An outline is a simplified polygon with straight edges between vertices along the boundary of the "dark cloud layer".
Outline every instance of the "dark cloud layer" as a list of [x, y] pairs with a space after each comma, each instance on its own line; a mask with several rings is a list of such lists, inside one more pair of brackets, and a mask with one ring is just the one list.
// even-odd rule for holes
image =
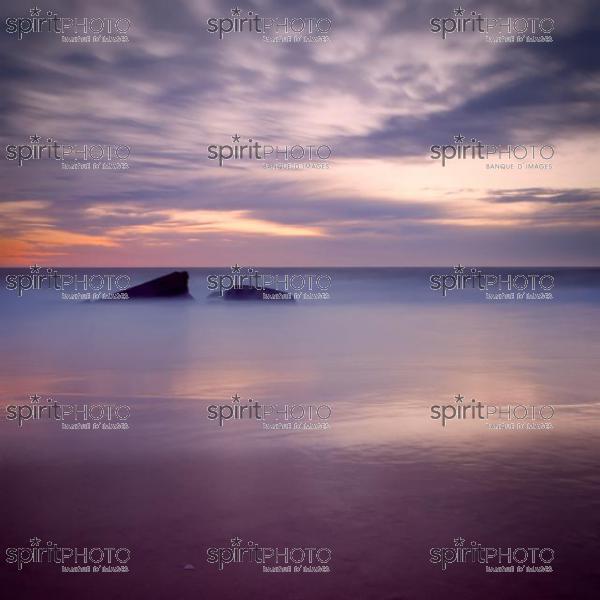
[[[597, 261], [598, 253], [587, 240], [597, 232], [599, 192], [587, 173], [556, 169], [551, 175], [533, 174], [515, 184], [510, 173], [488, 181], [474, 170], [474, 185], [465, 185], [463, 170], [434, 171], [428, 158], [429, 145], [450, 143], [458, 133], [492, 144], [551, 143], [561, 150], [560, 158], [585, 157], [599, 128], [599, 40], [593, 1], [555, 2], [480, 2], [475, 9], [488, 16], [553, 16], [557, 24], [553, 43], [491, 45], [477, 35], [450, 35], [446, 41], [429, 31], [429, 18], [450, 16], [456, 3], [338, 0], [247, 2], [241, 8], [264, 16], [327, 17], [335, 22], [329, 44], [268, 44], [249, 34], [231, 35], [220, 41], [205, 28], [208, 17], [230, 17], [231, 3], [188, 0], [112, 1], [63, 0], [39, 5], [62, 16], [124, 16], [133, 22], [128, 44], [68, 44], [51, 34], [30, 34], [20, 41], [2, 29], [0, 36], [0, 145], [22, 144], [34, 133], [74, 144], [115, 143], [132, 146], [131, 169], [126, 173], [67, 173], [47, 161], [19, 167], [2, 159], [0, 205], [7, 208], [2, 236], [18, 246], [29, 243], [19, 228], [44, 217], [56, 230], [119, 240], [120, 230], [130, 227], [142, 259], [146, 238], [141, 227], [154, 227], [152, 236], [168, 238], [177, 257], [176, 239], [161, 226], [194, 211], [222, 211], [226, 219], [249, 219], [289, 228], [310, 228], [321, 236], [288, 240], [290, 252], [329, 244], [328, 263], [345, 262], [360, 236], [360, 262], [398, 264], [383, 247], [402, 251], [409, 244], [411, 260], [426, 264], [463, 241], [465, 252], [481, 234], [473, 223], [489, 234], [490, 261], [502, 261], [507, 243], [520, 228], [545, 227], [544, 235], [530, 236], [518, 257], [558, 260], [560, 248], [568, 247], [572, 261]], [[272, 144], [326, 143], [335, 149], [333, 169], [319, 178], [315, 174], [265, 176], [257, 165], [231, 164], [220, 170], [206, 157], [206, 145], [226, 143], [235, 132]], [[10, 0], [0, 8], [1, 18], [29, 15], [29, 5]], [[214, 234], [205, 234], [208, 254], [216, 255]], [[99, 260], [114, 260], [106, 246], [98, 247]], [[351, 184], [352, 173], [364, 173], [358, 189]], [[182, 236], [178, 252], [185, 257], [187, 241]], [[516, 210], [525, 203], [532, 205], [527, 212]], [[472, 188], [461, 198], [460, 188]]]

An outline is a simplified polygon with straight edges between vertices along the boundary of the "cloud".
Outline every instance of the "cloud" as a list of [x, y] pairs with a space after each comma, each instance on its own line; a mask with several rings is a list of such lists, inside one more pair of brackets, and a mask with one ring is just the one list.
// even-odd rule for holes
[[225, 232], [236, 234], [310, 238], [325, 235], [319, 228], [285, 224], [253, 218], [245, 211], [217, 211], [195, 210], [166, 209], [155, 211], [151, 214], [155, 219], [155, 223], [124, 226], [112, 230], [111, 235], [128, 238], [139, 235], [171, 234], [175, 232], [179, 235], [186, 235], [202, 233]]
[[600, 202], [600, 189], [558, 189], [536, 188], [524, 188], [526, 189], [508, 190], [492, 190], [488, 199], [489, 201], [502, 203], [533, 202], [555, 204], [570, 204]]
[[[503, 253], [512, 229], [531, 227], [555, 228], [555, 236], [531, 240], [530, 256], [541, 254], [540, 243], [553, 261], [561, 236], [570, 241], [575, 231], [597, 227], [597, 189], [590, 183], [599, 108], [598, 37], [591, 0], [518, 2], [510, 0], [478, 3], [477, 10], [491, 16], [553, 16], [557, 24], [554, 43], [489, 44], [479, 35], [456, 35], [444, 41], [429, 30], [429, 18], [449, 16], [455, 5], [441, 0], [423, 2], [326, 0], [247, 2], [243, 8], [264, 16], [329, 17], [334, 22], [329, 43], [264, 43], [258, 34], [231, 34], [221, 41], [206, 31], [207, 18], [230, 16], [230, 3], [205, 0], [111, 0], [99, 6], [90, 0], [58, 0], [52, 7], [61, 15], [123, 16], [132, 20], [129, 44], [68, 44], [51, 34], [31, 34], [19, 42], [4, 31], [0, 36], [1, 85], [0, 144], [22, 144], [34, 133], [72, 144], [121, 144], [131, 146], [130, 170], [120, 173], [67, 173], [51, 161], [32, 161], [20, 168], [10, 161], [0, 161], [3, 207], [10, 217], [2, 231], [7, 239], [32, 245], [27, 229], [47, 236], [47, 249], [61, 247], [67, 260], [75, 260], [84, 242], [94, 249], [96, 264], [112, 260], [126, 235], [179, 248], [171, 260], [188, 260], [187, 244], [204, 244], [203, 261], [221, 257], [221, 235], [233, 240], [252, 238], [254, 244], [243, 251], [262, 257], [273, 248], [273, 239], [294, 244], [278, 249], [285, 260], [327, 243], [330, 251], [313, 255], [332, 264], [345, 260], [358, 236], [364, 241], [356, 258], [370, 264], [394, 259], [380, 247], [401, 248], [410, 235], [413, 260], [430, 259], [431, 238], [455, 247], [457, 232], [479, 228], [490, 235], [491, 252]], [[428, 158], [429, 145], [449, 143], [458, 132], [490, 144], [551, 143], [558, 148], [552, 173], [491, 174], [475, 163], [438, 169]], [[220, 168], [207, 159], [207, 145], [228, 143], [234, 133], [271, 145], [326, 144], [334, 149], [328, 172], [268, 173], [259, 164], [243, 161]], [[2, 18], [27, 15], [22, 3], [12, 0], [2, 4]], [[157, 260], [139, 243], [140, 260]], [[581, 248], [580, 260], [589, 260], [589, 247]]]

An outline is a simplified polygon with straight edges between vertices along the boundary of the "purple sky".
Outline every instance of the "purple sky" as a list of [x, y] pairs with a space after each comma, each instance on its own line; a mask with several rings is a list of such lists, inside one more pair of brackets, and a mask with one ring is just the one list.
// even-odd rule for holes
[[[246, 2], [238, 5], [243, 15], [251, 11], [264, 17], [331, 19], [328, 42], [268, 42], [255, 32], [228, 33], [222, 40], [207, 31], [207, 18], [230, 18], [234, 4], [201, 0], [54, 1], [38, 3], [42, 16], [48, 9], [63, 17], [130, 18], [127, 43], [68, 43], [50, 32], [25, 34], [21, 40], [6, 31], [6, 18], [30, 16], [28, 3], [3, 1], [0, 41], [1, 80], [0, 260], [3, 265], [94, 266], [315, 265], [448, 265], [460, 262], [484, 265], [599, 265], [598, 215], [600, 184], [597, 167], [599, 90], [598, 35], [592, 0], [477, 3], [464, 8], [487, 17], [554, 18], [553, 43], [491, 43], [480, 33], [449, 34], [446, 40], [430, 30], [430, 18], [452, 18], [456, 3], [423, 0]], [[28, 144], [32, 135], [79, 147], [96, 144], [129, 145], [128, 170], [75, 171], [61, 168], [61, 160], [28, 160], [20, 167], [8, 157], [7, 146]], [[264, 168], [266, 160], [230, 160], [221, 167], [208, 157], [208, 145], [231, 145], [234, 134], [266, 146], [328, 145], [333, 154], [320, 169], [276, 170]], [[430, 146], [452, 144], [455, 134], [493, 145], [553, 145], [553, 159], [533, 161], [551, 169], [518, 169], [518, 160], [449, 160], [445, 167], [430, 158]], [[487, 164], [508, 163], [512, 168], [492, 171]]]

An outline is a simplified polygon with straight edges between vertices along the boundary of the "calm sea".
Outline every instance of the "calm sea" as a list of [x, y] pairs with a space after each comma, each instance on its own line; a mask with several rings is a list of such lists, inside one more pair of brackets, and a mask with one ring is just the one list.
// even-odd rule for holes
[[[600, 406], [600, 269], [500, 268], [480, 270], [491, 276], [546, 275], [546, 298], [500, 298], [472, 289], [442, 292], [430, 289], [430, 275], [453, 275], [450, 268], [263, 268], [258, 271], [279, 276], [320, 276], [329, 297], [286, 302], [235, 303], [208, 297], [207, 276], [232, 274], [229, 269], [189, 269], [192, 301], [66, 301], [56, 289], [26, 290], [21, 297], [6, 287], [6, 275], [28, 274], [28, 268], [1, 271], [2, 346], [0, 353], [0, 505], [4, 510], [0, 537], [5, 547], [29, 546], [30, 537], [68, 546], [126, 547], [131, 549], [130, 573], [98, 575], [91, 590], [85, 574], [62, 576], [54, 564], [31, 564], [19, 572], [4, 563], [0, 576], [24, 598], [40, 598], [51, 588], [55, 597], [150, 598], [157, 586], [170, 590], [169, 599], [233, 598], [390, 600], [459, 598], [594, 599], [600, 580], [596, 566], [600, 533]], [[207, 562], [207, 549], [227, 547], [235, 537], [266, 547], [328, 548], [331, 552], [330, 573], [263, 573], [257, 563], [215, 565]], [[430, 560], [434, 548], [455, 548], [460, 538], [490, 548], [551, 548], [554, 552], [553, 573], [487, 573], [483, 564], [452, 563], [445, 569]], [[9, 418], [8, 406], [31, 405], [31, 394], [68, 406], [112, 405], [129, 407], [128, 430], [66, 430], [50, 420], [27, 419], [21, 427]], [[500, 417], [433, 419], [433, 406], [454, 408], [475, 403], [501, 410]], [[227, 416], [237, 394], [243, 406], [253, 403], [276, 408], [268, 421], [250, 418], [210, 419], [210, 409]], [[58, 270], [72, 276], [126, 274], [135, 285], [173, 269], [70, 269]], [[318, 407], [325, 419], [306, 416]]]

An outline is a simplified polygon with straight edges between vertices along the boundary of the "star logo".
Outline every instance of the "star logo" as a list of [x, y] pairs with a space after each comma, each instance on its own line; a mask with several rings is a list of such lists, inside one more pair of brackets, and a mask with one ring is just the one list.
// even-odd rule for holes
[[241, 545], [241, 541], [242, 541], [239, 537], [235, 537], [230, 540], [232, 546], [234, 547], [238, 547]]
[[234, 403], [239, 403], [241, 397], [240, 397], [237, 393], [231, 397]]
[[463, 397], [460, 393], [454, 397], [456, 401], [456, 403], [462, 402], [464, 398], [464, 395]]
[[457, 266], [454, 266], [454, 272], [460, 274], [461, 274], [464, 272], [464, 268], [466, 268], [459, 263]]
[[231, 267], [231, 272], [234, 273], [241, 273], [241, 267], [236, 263], [235, 265]]
[[31, 546], [38, 547], [41, 541], [40, 538], [34, 537], [35, 538], [31, 538], [30, 541]]
[[30, 137], [30, 142], [36, 144], [40, 142], [41, 137], [37, 135], [33, 135], [31, 136]]
[[465, 541], [465, 539], [461, 537], [457, 537], [459, 538], [454, 538], [454, 545], [458, 547], [462, 547]]
[[41, 396], [40, 396], [36, 394], [29, 396], [31, 403], [34, 403], [39, 404], [39, 400], [41, 399]]
[[231, 12], [232, 16], [240, 16], [240, 9], [236, 7], [235, 9], [231, 9]]
[[34, 16], [35, 17], [40, 15], [41, 9], [36, 6], [35, 8], [30, 9], [30, 16]]
[[464, 14], [465, 10], [460, 5], [458, 8], [454, 9], [454, 15], [457, 16], [461, 16]]
[[233, 143], [234, 142], [238, 142], [240, 141], [240, 137], [236, 132], [236, 134], [232, 136]]
[[30, 265], [30, 269], [31, 273], [35, 274], [39, 273], [41, 267], [36, 264], [35, 264], [31, 266]]
[[463, 142], [465, 138], [463, 135], [459, 134], [460, 135], [454, 136], [454, 141], [459, 144]]

